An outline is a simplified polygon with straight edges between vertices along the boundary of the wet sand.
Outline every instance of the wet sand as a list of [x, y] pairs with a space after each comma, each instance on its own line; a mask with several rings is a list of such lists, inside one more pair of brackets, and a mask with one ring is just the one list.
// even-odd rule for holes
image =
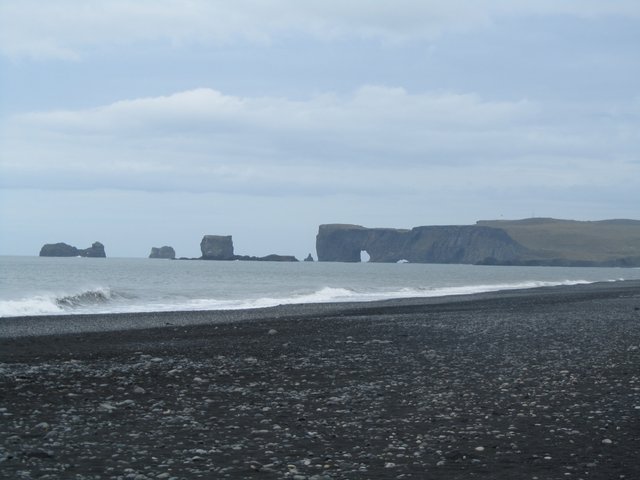
[[147, 479], [235, 478], [356, 479], [640, 479], [640, 282], [617, 282], [433, 299], [415, 299], [359, 304], [302, 305], [250, 311], [104, 315], [0, 319], [0, 478]]

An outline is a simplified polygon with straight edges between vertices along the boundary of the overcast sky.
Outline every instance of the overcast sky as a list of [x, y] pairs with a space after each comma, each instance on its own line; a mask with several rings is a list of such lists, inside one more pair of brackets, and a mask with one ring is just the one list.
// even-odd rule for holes
[[471, 224], [477, 220], [539, 216], [585, 220], [640, 217], [640, 2], [636, 0], [449, 0], [445, 1], [307, 0], [92, 0], [0, 0], [0, 254], [37, 255], [42, 244], [62, 241], [84, 249], [97, 239], [105, 244], [108, 256], [146, 257], [152, 246], [172, 245], [180, 256], [200, 256], [199, 243], [204, 234], [233, 235], [236, 254], [315, 254], [315, 235], [321, 223], [354, 223], [372, 227], [408, 227], [433, 224]]

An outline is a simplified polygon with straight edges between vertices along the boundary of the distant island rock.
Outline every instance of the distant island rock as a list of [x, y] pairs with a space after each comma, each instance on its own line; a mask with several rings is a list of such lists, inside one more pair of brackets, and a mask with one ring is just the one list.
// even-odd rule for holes
[[307, 257], [304, 260], [304, 262], [314, 262], [314, 259], [311, 253], [309, 253]]
[[297, 262], [298, 260], [293, 256], [272, 254], [262, 257], [239, 255], [234, 254], [234, 249], [232, 236], [210, 235], [205, 235], [200, 243], [202, 256], [199, 259], [208, 260], [225, 260], [254, 261], [289, 262]]
[[170, 246], [163, 246], [161, 247], [152, 247], [151, 252], [148, 258], [163, 259], [175, 259], [176, 257], [175, 250]]
[[45, 244], [40, 251], [39, 256], [46, 257], [81, 257], [104, 258], [106, 257], [105, 249], [103, 244], [99, 242], [94, 242], [91, 247], [84, 249], [80, 249], [62, 242], [61, 243], [49, 244]]
[[201, 241], [200, 248], [201, 246], [202, 259], [209, 260], [234, 260], [234, 250], [232, 236], [209, 235], [205, 235]]
[[533, 218], [513, 221], [480, 221], [473, 225], [447, 226], [423, 226], [410, 229], [368, 228], [357, 225], [335, 224], [320, 225], [316, 240], [318, 261], [351, 262], [360, 262], [362, 252], [367, 252], [370, 262], [450, 263], [495, 265], [640, 267], [640, 220], [608, 220], [589, 222], [543, 218]]

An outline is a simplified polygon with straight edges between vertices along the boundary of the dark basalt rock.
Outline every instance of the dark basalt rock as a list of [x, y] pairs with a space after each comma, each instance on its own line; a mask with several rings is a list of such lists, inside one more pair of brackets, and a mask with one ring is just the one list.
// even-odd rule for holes
[[58, 243], [52, 244], [45, 244], [40, 251], [39, 256], [48, 257], [75, 257], [79, 256], [82, 257], [105, 258], [106, 256], [104, 245], [99, 242], [94, 242], [91, 247], [84, 249], [80, 249], [62, 242]]
[[99, 242], [94, 242], [91, 247], [80, 251], [80, 255], [84, 257], [88, 257], [105, 258], [106, 256], [105, 250], [103, 244]]
[[209, 235], [205, 235], [200, 243], [202, 255], [201, 259], [210, 260], [235, 260], [232, 236]]
[[314, 259], [311, 253], [309, 253], [307, 257], [304, 260], [304, 262], [314, 262]]
[[295, 262], [299, 261], [293, 256], [279, 255], [273, 254], [262, 257], [243, 255], [235, 255], [233, 245], [232, 236], [205, 235], [201, 242], [201, 249], [202, 255], [201, 259], [206, 260], [228, 260], [251, 261]]
[[318, 261], [360, 262], [362, 250], [368, 253], [372, 262], [450, 263], [496, 265], [583, 267], [640, 267], [640, 221], [631, 220], [576, 221], [547, 218], [533, 218], [519, 220], [480, 221], [473, 225], [451, 226], [423, 226], [405, 230], [386, 228], [367, 228], [356, 225], [332, 224], [320, 226], [316, 240]]
[[282, 262], [298, 262], [298, 260], [295, 256], [279, 255], [275, 254], [271, 254], [263, 257], [249, 256], [245, 255], [241, 256], [238, 255], [234, 256], [234, 260], [245, 261], [259, 261]]
[[72, 246], [65, 243], [59, 242], [61, 243], [50, 244], [46, 244], [42, 247], [40, 251], [39, 256], [57, 257], [73, 257], [78, 256], [78, 249]]
[[333, 224], [320, 226], [316, 241], [318, 261], [360, 262], [362, 251], [366, 251], [370, 257], [369, 262], [387, 262], [392, 263], [403, 261], [414, 263], [459, 263], [474, 264], [490, 259], [499, 262], [513, 261], [528, 254], [528, 250], [516, 242], [504, 231], [496, 228], [473, 226], [433, 226], [417, 227], [410, 230], [383, 228], [366, 228], [361, 226]]
[[151, 252], [149, 258], [172, 259], [176, 258], [175, 250], [170, 246], [163, 246], [159, 248], [157, 247], [152, 247]]
[[265, 261], [286, 262], [298, 262], [298, 260], [295, 256], [285, 255], [272, 254], [265, 256], [258, 259], [260, 261]]

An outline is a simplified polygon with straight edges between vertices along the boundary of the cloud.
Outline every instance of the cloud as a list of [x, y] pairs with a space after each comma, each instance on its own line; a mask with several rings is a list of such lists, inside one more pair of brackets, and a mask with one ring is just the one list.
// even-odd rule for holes
[[14, 116], [2, 130], [3, 158], [0, 162], [0, 186], [7, 188], [109, 188], [129, 190], [212, 192], [257, 195], [301, 196], [339, 194], [376, 195], [384, 194], [409, 194], [425, 189], [480, 189], [502, 184], [552, 187], [624, 185], [640, 175], [640, 137], [633, 127], [640, 119], [636, 103], [614, 109], [605, 117], [595, 115], [601, 105], [576, 111], [522, 100], [511, 102], [486, 100], [477, 95], [447, 92], [417, 93], [385, 86], [365, 86], [348, 95], [322, 94], [299, 101], [281, 97], [243, 97], [230, 95], [205, 87], [164, 96], [126, 100], [90, 109], [38, 112]]
[[317, 0], [300, 1], [294, 0], [238, 0], [231, 2], [220, 0], [140, 0], [133, 2], [122, 0], [98, 0], [90, 2], [22, 0], [18, 2], [2, 0], [0, 4], [0, 53], [13, 58], [28, 57], [42, 59], [78, 60], [100, 49], [109, 49], [147, 42], [159, 42], [175, 48], [185, 44], [222, 45], [238, 42], [268, 43], [286, 36], [299, 35], [325, 40], [348, 38], [368, 38], [394, 43], [422, 39], [432, 40], [443, 34], [484, 28], [505, 17], [536, 15], [567, 15], [593, 18], [605, 15], [623, 15], [627, 17], [640, 17], [640, 4], [634, 0], [620, 0], [613, 2], [594, 0], [537, 1], [519, 0], [478, 2], [474, 0], [425, 1], [403, 0], [388, 2]]
[[206, 130], [212, 132], [231, 129], [238, 124], [245, 128], [275, 131], [322, 131], [334, 134], [347, 128], [355, 132], [362, 129], [399, 130], [418, 123], [430, 129], [479, 128], [489, 123], [506, 123], [525, 119], [535, 112], [535, 106], [524, 100], [516, 102], [483, 101], [477, 94], [438, 93], [412, 94], [403, 89], [381, 86], [363, 86], [350, 95], [341, 97], [334, 94], [316, 95], [309, 99], [299, 101], [276, 97], [243, 97], [227, 95], [211, 88], [200, 88], [165, 96], [119, 101], [109, 105], [86, 110], [45, 112], [19, 115], [17, 120], [28, 124], [62, 132], [95, 134], [102, 133], [140, 134], [165, 136], [168, 131], [180, 136], [187, 132]]

